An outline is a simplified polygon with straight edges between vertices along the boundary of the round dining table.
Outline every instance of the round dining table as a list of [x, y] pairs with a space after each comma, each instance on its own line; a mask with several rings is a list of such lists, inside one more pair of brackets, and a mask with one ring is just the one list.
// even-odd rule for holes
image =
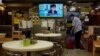
[[63, 35], [60, 33], [37, 33], [34, 35], [40, 39], [42, 38], [43, 40], [47, 38], [48, 41], [53, 41], [54, 39], [58, 39]]
[[32, 54], [30, 56], [38, 56], [36, 54], [35, 52], [40, 51], [46, 50], [52, 48], [53, 47], [53, 43], [48, 41], [41, 40], [37, 40], [37, 43], [33, 44], [32, 44], [29, 46], [24, 46], [23, 44], [23, 40], [15, 40], [17, 41], [12, 41], [3, 43], [2, 45], [3, 49], [10, 51], [20, 52], [27, 53], [25, 54], [24, 55], [24, 56], [29, 56], [29, 55], [26, 54], [28, 53], [31, 52], [29, 53], [35, 53], [35, 54], [32, 55]]
[[40, 37], [61, 37], [63, 35], [60, 33], [36, 33], [35, 36]]

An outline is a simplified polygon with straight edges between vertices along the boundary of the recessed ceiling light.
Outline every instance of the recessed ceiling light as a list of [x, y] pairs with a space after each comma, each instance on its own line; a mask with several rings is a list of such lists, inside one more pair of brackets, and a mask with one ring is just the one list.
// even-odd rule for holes
[[76, 7], [72, 6], [71, 5], [70, 11], [76, 11]]
[[77, 3], [75, 2], [72, 3], [73, 5]]
[[95, 10], [91, 10], [91, 13], [95, 12], [93, 11]]
[[73, 1], [69, 0], [68, 3], [73, 3], [71, 2]]
[[100, 8], [95, 8], [97, 10]]
[[100, 10], [100, 5], [98, 7]]

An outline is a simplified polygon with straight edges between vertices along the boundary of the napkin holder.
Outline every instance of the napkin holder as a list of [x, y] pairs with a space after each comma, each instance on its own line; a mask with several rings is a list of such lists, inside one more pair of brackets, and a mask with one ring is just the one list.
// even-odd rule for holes
[[51, 31], [46, 30], [42, 33], [47, 34], [51, 33], [49, 32]]
[[31, 42], [31, 44], [36, 44], [37, 42], [37, 40], [36, 39], [32, 39]]

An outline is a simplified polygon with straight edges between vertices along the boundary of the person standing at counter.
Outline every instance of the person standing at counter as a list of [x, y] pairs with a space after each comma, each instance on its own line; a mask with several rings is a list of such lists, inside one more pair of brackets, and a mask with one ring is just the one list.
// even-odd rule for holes
[[69, 16], [71, 16], [72, 22], [72, 31], [74, 31], [75, 37], [75, 48], [78, 49], [80, 48], [80, 42], [82, 31], [82, 24], [80, 18], [72, 14]]
[[14, 22], [13, 20], [14, 24], [14, 30], [17, 31], [19, 30], [19, 26], [20, 22], [19, 18], [15, 15], [14, 16]]
[[24, 18], [24, 16], [21, 20], [21, 22], [22, 34], [23, 34], [27, 37], [25, 38], [30, 38], [31, 36], [32, 23], [32, 22], [31, 18], [27, 19]]

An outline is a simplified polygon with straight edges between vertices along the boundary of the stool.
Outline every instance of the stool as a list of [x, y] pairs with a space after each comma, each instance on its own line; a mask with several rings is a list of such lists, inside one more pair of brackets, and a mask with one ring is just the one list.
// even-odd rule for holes
[[42, 51], [42, 56], [54, 56], [56, 52], [56, 50], [51, 50], [43, 52]]
[[59, 44], [57, 44], [56, 43], [55, 48], [57, 52], [57, 56], [62, 56], [63, 51], [63, 47]]
[[22, 54], [18, 53], [14, 53], [8, 52], [7, 51], [6, 56], [22, 56]]

